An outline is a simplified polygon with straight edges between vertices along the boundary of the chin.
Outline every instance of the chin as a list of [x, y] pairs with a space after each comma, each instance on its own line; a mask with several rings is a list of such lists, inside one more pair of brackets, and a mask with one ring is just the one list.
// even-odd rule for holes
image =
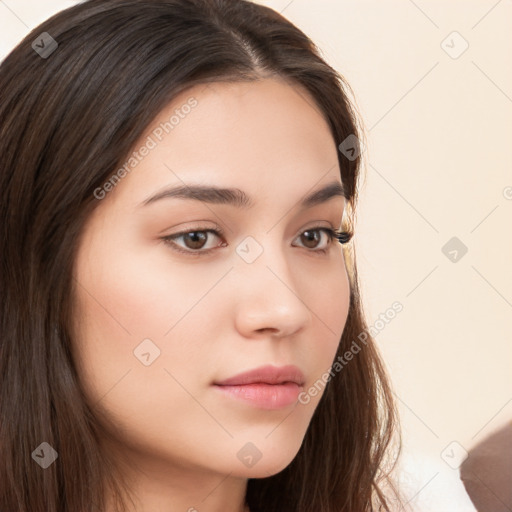
[[291, 464], [292, 460], [286, 460], [272, 461], [268, 461], [264, 464], [262, 460], [257, 463], [254, 467], [236, 471], [237, 475], [242, 478], [253, 479], [267, 478], [276, 475], [282, 471]]
[[294, 446], [274, 448], [274, 447], [265, 449], [261, 454], [261, 458], [252, 464], [243, 468], [243, 464], [237, 465], [236, 469], [232, 472], [243, 478], [266, 478], [278, 474], [290, 465], [295, 458], [300, 447], [300, 443], [299, 446]]

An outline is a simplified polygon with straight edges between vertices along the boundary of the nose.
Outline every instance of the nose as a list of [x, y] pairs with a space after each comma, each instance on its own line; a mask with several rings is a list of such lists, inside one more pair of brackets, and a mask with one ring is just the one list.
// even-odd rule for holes
[[235, 307], [235, 317], [236, 327], [240, 334], [246, 337], [253, 337], [257, 335], [271, 335], [277, 337], [284, 337], [293, 335], [311, 323], [313, 314], [304, 295], [311, 282], [311, 278], [300, 274], [300, 269], [291, 269], [289, 263], [285, 261], [285, 257], [279, 249], [271, 251], [267, 247], [257, 260], [249, 264], [239, 260], [232, 277], [235, 283], [234, 297], [236, 302]]

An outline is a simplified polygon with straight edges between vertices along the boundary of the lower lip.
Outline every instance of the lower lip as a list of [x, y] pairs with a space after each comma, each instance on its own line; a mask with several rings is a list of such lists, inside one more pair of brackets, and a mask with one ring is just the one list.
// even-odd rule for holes
[[263, 409], [272, 410], [280, 409], [288, 406], [298, 401], [298, 396], [303, 387], [295, 383], [288, 382], [281, 384], [269, 384], [259, 383], [244, 385], [216, 385], [215, 387], [231, 397], [248, 402], [255, 406]]

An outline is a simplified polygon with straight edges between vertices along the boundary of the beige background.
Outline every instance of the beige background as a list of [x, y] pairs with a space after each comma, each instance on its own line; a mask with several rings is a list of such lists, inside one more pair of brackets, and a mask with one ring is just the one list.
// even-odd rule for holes
[[[512, 259], [512, 50], [512, 0], [444, 1], [267, 0], [259, 2], [278, 10], [310, 36], [320, 47], [326, 60], [349, 80], [366, 127], [365, 179], [360, 188], [360, 206], [355, 241], [368, 320], [371, 325], [396, 300], [405, 307], [376, 337], [390, 373], [400, 408], [405, 452], [398, 472], [411, 509], [423, 512], [459, 512], [474, 511], [459, 479], [457, 467], [466, 451], [512, 417], [512, 348], [510, 332], [512, 313], [512, 273], [508, 264]], [[4, 57], [26, 33], [56, 11], [77, 3], [72, 1], [0, 0], [0, 58]], [[441, 248], [454, 236], [468, 248], [466, 255], [452, 253], [448, 259]], [[469, 47], [458, 56], [466, 43]]]

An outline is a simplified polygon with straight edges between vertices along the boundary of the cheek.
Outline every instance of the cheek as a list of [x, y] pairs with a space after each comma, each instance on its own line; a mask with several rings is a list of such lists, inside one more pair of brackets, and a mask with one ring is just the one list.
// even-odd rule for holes
[[[89, 323], [117, 337], [123, 337], [134, 342], [147, 338], [165, 338], [180, 324], [189, 322], [189, 314], [214, 286], [221, 276], [229, 270], [228, 263], [220, 264], [199, 265], [178, 260], [162, 242], [137, 239], [128, 230], [126, 236], [119, 235], [116, 239], [99, 240], [89, 247], [89, 253], [93, 258], [85, 254], [77, 263], [77, 279], [83, 286], [79, 291], [83, 297], [82, 309], [90, 314]], [[209, 304], [213, 315], [219, 304], [214, 301]], [[127, 238], [134, 241], [127, 244]]]
[[[209, 376], [207, 372], [201, 373], [198, 368], [208, 369], [208, 355], [204, 349], [205, 327], [210, 324], [203, 314], [214, 314], [216, 305], [214, 300], [198, 301], [210, 285], [203, 283], [202, 289], [195, 289], [189, 278], [178, 272], [171, 274], [132, 253], [129, 257], [122, 257], [120, 250], [115, 264], [110, 267], [96, 259], [93, 266], [88, 258], [81, 259], [77, 267], [77, 303], [76, 343], [81, 380], [91, 405], [107, 413], [117, 427], [114, 433], [118, 437], [123, 432], [131, 433], [123, 438], [124, 442], [138, 448], [156, 451], [174, 438], [180, 439], [184, 457], [193, 446], [187, 446], [201, 435], [194, 428], [205, 424], [204, 412], [184, 389], [194, 390], [193, 385], [201, 387], [201, 379], [206, 381]], [[194, 290], [189, 294], [182, 292], [188, 289]]]
[[[223, 301], [218, 300], [218, 290], [208, 292], [226, 271], [220, 268], [213, 272], [184, 271], [169, 256], [164, 248], [150, 245], [123, 247], [123, 237], [103, 237], [99, 234], [95, 240], [85, 241], [75, 267], [76, 287], [76, 350], [83, 379], [93, 402], [101, 400], [103, 405], [117, 397], [113, 408], [135, 408], [135, 402], [151, 403], [179, 386], [170, 374], [185, 384], [191, 377], [191, 368], [208, 368], [215, 356], [209, 355], [207, 350], [215, 323], [225, 320], [221, 311]], [[206, 382], [210, 376], [206, 371], [200, 378]], [[113, 389], [125, 389], [125, 395]], [[154, 403], [154, 410], [159, 410], [158, 404]]]
[[317, 383], [316, 387], [318, 391], [309, 397], [311, 404], [316, 406], [322, 395], [325, 385], [318, 382], [329, 370], [334, 360], [347, 321], [350, 303], [350, 285], [348, 275], [344, 264], [333, 269], [326, 269], [325, 274], [320, 274], [316, 276], [314, 287], [311, 287], [309, 302], [305, 301], [313, 312], [314, 332], [314, 343], [307, 344], [305, 361], [315, 362], [313, 371], [305, 387], [306, 390]]
[[310, 300], [315, 319], [319, 326], [323, 326], [328, 341], [337, 345], [339, 341], [347, 320], [350, 302], [350, 284], [346, 268], [341, 258], [326, 266], [322, 272], [316, 272], [314, 282], [310, 288]]

